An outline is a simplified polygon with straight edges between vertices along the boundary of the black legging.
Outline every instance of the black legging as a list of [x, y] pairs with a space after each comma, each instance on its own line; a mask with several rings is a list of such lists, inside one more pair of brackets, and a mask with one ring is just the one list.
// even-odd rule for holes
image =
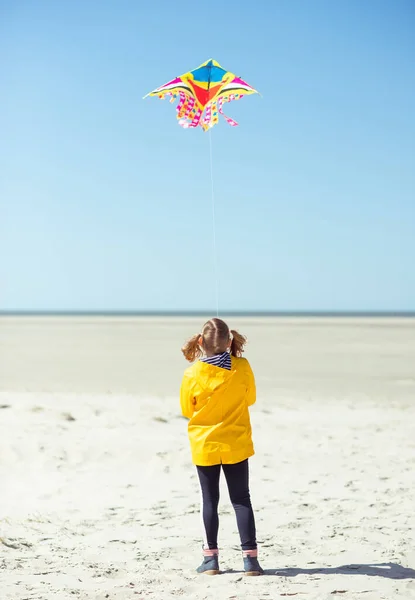
[[218, 513], [220, 472], [222, 467], [226, 479], [231, 501], [235, 511], [240, 538], [242, 550], [252, 550], [257, 548], [255, 521], [250, 498], [249, 485], [249, 473], [248, 460], [235, 464], [228, 464], [209, 466], [197, 466], [198, 474], [202, 492], [203, 506], [203, 518], [206, 535], [204, 544], [210, 549], [218, 549], [217, 543], [219, 523]]

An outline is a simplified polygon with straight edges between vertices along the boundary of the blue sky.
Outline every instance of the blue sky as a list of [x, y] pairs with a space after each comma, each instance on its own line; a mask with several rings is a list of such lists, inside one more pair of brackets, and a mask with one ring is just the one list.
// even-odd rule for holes
[[0, 0], [0, 310], [210, 310], [215, 306], [210, 189], [209, 137], [201, 131], [184, 131], [176, 123], [174, 106], [155, 98], [141, 99], [147, 92], [212, 57], [263, 93], [227, 105], [225, 112], [241, 123], [234, 129], [222, 121], [212, 132], [219, 266], [220, 310], [415, 310], [415, 35], [415, 4], [410, 0], [382, 1], [228, 0], [224, 3], [115, 0], [64, 1]]

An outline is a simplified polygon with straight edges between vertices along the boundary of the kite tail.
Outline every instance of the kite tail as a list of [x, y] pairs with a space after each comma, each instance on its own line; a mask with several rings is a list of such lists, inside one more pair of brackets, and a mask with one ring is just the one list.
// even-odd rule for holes
[[189, 96], [184, 92], [180, 91], [178, 94], [165, 92], [159, 94], [160, 99], [166, 96], [171, 96], [170, 101], [171, 103], [179, 96], [179, 101], [176, 108], [178, 123], [184, 128], [194, 128], [201, 126], [205, 132], [218, 123], [220, 113], [228, 124], [233, 127], [238, 126], [238, 122], [224, 114], [223, 109], [223, 105], [231, 101], [240, 99], [244, 96], [241, 94], [232, 94], [220, 97], [217, 101], [212, 101], [206, 106], [204, 110], [198, 107], [194, 98]]
[[177, 111], [177, 118], [180, 125], [184, 128], [194, 128], [198, 126], [200, 122], [202, 116], [202, 112], [196, 105], [194, 98], [192, 98], [183, 93], [180, 93], [180, 100], [178, 105], [176, 109]]
[[203, 120], [201, 123], [203, 130], [206, 131], [218, 123], [218, 108], [216, 102], [213, 101], [206, 106]]
[[219, 112], [225, 119], [230, 126], [238, 126], [238, 123], [234, 120], [223, 113], [222, 107], [224, 103], [232, 101], [238, 99], [240, 99], [244, 96], [240, 95], [231, 94], [229, 97], [220, 97], [218, 101], [218, 108]]

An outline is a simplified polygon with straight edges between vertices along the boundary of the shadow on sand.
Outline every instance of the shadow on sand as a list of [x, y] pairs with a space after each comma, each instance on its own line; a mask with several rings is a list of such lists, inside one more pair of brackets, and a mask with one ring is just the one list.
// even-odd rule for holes
[[[265, 576], [288, 577], [295, 577], [298, 575], [362, 575], [376, 577], [381, 577], [391, 579], [415, 579], [415, 569], [404, 567], [396, 563], [381, 563], [377, 564], [352, 564], [335, 567], [309, 568], [286, 568], [264, 569]], [[223, 572], [228, 574], [235, 573], [244, 573], [241, 571], [230, 569]]]
[[415, 569], [404, 567], [395, 563], [381, 563], [379, 564], [350, 564], [337, 567], [323, 568], [305, 568], [307, 569], [298, 568], [266, 569], [264, 574], [283, 577], [295, 577], [302, 574], [309, 575], [321, 574], [322, 575], [362, 575], [392, 579], [415, 579]]

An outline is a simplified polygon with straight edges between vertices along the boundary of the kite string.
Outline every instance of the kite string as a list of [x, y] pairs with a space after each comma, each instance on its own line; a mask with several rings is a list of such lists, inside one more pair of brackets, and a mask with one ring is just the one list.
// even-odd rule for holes
[[216, 316], [219, 317], [219, 296], [218, 275], [217, 258], [216, 235], [215, 203], [214, 187], [213, 170], [212, 143], [211, 128], [209, 128], [209, 139], [210, 161], [211, 190], [212, 219], [213, 233], [213, 252], [214, 270], [215, 288], [216, 310]]

